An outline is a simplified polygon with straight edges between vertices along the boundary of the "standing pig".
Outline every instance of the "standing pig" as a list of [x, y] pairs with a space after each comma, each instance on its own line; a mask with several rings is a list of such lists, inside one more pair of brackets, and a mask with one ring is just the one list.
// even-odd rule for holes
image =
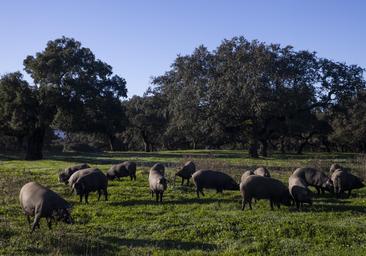
[[200, 170], [196, 172], [195, 172], [192, 176], [196, 189], [197, 196], [199, 199], [199, 193], [201, 193], [204, 197], [203, 188], [213, 189], [216, 189], [217, 192], [223, 192], [223, 190], [237, 190], [239, 189], [239, 185], [237, 184], [233, 178], [226, 174], [218, 171], [206, 170]]
[[67, 168], [59, 173], [59, 181], [64, 183], [66, 184], [68, 183], [68, 179], [72, 176], [71, 175], [78, 171], [83, 169], [90, 168], [90, 166], [88, 164], [84, 163], [79, 165], [78, 165]]
[[241, 178], [241, 182], [244, 182], [249, 176], [254, 175], [255, 175], [253, 171], [249, 170], [250, 171], [246, 171], [242, 174]]
[[56, 193], [49, 189], [35, 182], [29, 182], [21, 188], [19, 196], [20, 204], [24, 212], [27, 217], [28, 222], [30, 225], [30, 216], [35, 216], [34, 221], [32, 225], [31, 232], [33, 232], [37, 226], [39, 229], [40, 227], [39, 223], [41, 218], [46, 218], [49, 229], [51, 230], [52, 220], [62, 221], [68, 224], [72, 223], [70, 212], [71, 206], [61, 197]]
[[301, 205], [303, 207], [303, 203], [307, 203], [312, 206], [312, 195], [311, 191], [307, 188], [306, 182], [302, 179], [296, 176], [291, 175], [289, 178], [289, 191], [291, 195], [295, 202], [297, 209], [299, 209]]
[[108, 170], [107, 175], [108, 180], [114, 180], [116, 177], [118, 180], [122, 177], [125, 177], [130, 176], [131, 181], [132, 180], [136, 180], [136, 163], [128, 161], [125, 161], [125, 162], [118, 164], [114, 165]]
[[[149, 185], [152, 196], [154, 196], [154, 192], [156, 195], [156, 202], [162, 202], [163, 198], [164, 191], [167, 189], [167, 181], [162, 172], [160, 166], [158, 166], [154, 165], [150, 170], [149, 175]], [[153, 168], [156, 167], [157, 167], [157, 169]]]
[[196, 170], [195, 164], [191, 161], [188, 161], [183, 167], [183, 168], [179, 170], [179, 171], [175, 173], [174, 180], [174, 184], [175, 186], [175, 181], [177, 176], [182, 178], [182, 182], [181, 185], [183, 186], [185, 178], [187, 181], [187, 187], [189, 184], [189, 180], [192, 176], [192, 175]]
[[73, 186], [80, 177], [94, 172], [98, 172], [102, 174], [103, 174], [103, 172], [97, 168], [86, 168], [88, 169], [83, 169], [78, 171], [71, 175], [68, 181], [69, 186], [72, 188], [71, 194], [74, 191]]
[[75, 189], [76, 194], [80, 196], [80, 202], [82, 202], [83, 195], [85, 197], [85, 201], [88, 205], [88, 196], [90, 192], [98, 191], [98, 200], [99, 202], [101, 195], [102, 190], [106, 201], [108, 200], [108, 195], [107, 191], [108, 181], [105, 175], [101, 172], [96, 171], [86, 174], [85, 174], [79, 177], [72, 187], [74, 191]]
[[290, 207], [292, 200], [287, 187], [280, 181], [272, 178], [256, 175], [252, 175], [247, 177], [245, 181], [240, 183], [240, 190], [242, 197], [242, 210], [244, 210], [247, 202], [249, 205], [250, 209], [252, 209], [251, 202], [252, 198], [259, 199], [268, 199], [270, 202], [270, 206], [273, 211], [273, 204], [280, 208], [280, 203]]
[[334, 185], [334, 191], [338, 198], [339, 197], [344, 193], [344, 192], [348, 190], [348, 194], [347, 197], [350, 197], [352, 189], [356, 189], [364, 187], [364, 184], [363, 184], [361, 179], [358, 177], [346, 171], [338, 169], [339, 170], [334, 171], [334, 172], [331, 177]]
[[319, 196], [320, 192], [321, 190], [323, 194], [325, 189], [326, 190], [330, 192], [333, 192], [333, 185], [332, 181], [327, 175], [320, 171], [313, 168], [306, 167], [304, 168], [300, 168], [296, 169], [292, 175], [292, 176], [301, 178], [306, 184], [308, 186], [312, 186], [316, 188], [318, 194]]
[[254, 171], [255, 176], [256, 175], [257, 175], [265, 177], [271, 177], [269, 171], [264, 167], [260, 167], [258, 168]]

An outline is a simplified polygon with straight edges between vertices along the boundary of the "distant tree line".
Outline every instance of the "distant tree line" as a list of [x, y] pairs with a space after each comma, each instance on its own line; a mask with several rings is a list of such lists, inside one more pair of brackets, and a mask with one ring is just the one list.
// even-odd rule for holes
[[[33, 78], [34, 86], [27, 83], [19, 72], [2, 75], [0, 82], [0, 144], [4, 149], [25, 150], [25, 159], [41, 159], [44, 145], [47, 149], [58, 143], [66, 150], [87, 150], [91, 148], [102, 150], [141, 150], [150, 151], [164, 149], [230, 148], [247, 149], [251, 157], [266, 156], [271, 151], [302, 153], [304, 149], [319, 151], [343, 151], [366, 152], [366, 89], [363, 68], [318, 57], [314, 52], [294, 50], [291, 46], [282, 47], [276, 44], [268, 44], [239, 37], [224, 41], [212, 52], [200, 45], [191, 55], [178, 56], [165, 74], [153, 78], [152, 85], [143, 96], [137, 96], [127, 99], [126, 80], [112, 73], [112, 67], [96, 58], [90, 49], [82, 47], [80, 42], [64, 37], [49, 42], [44, 50], [24, 60], [25, 71]], [[54, 129], [63, 134], [57, 138]]]

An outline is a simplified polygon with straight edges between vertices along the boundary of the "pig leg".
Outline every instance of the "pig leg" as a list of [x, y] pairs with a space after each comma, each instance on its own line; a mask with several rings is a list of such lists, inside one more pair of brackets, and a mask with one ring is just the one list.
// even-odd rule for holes
[[35, 216], [34, 223], [33, 221], [31, 233], [35, 230], [36, 227], [40, 228], [39, 221], [40, 223], [40, 217], [41, 217], [39, 213], [38, 212]]
[[189, 186], [189, 181], [190, 179], [188, 177], [186, 185]]
[[270, 204], [271, 210], [274, 210], [273, 206], [273, 202], [274, 201], [270, 200]]
[[151, 192], [152, 198], [154, 196], [154, 192], [152, 190]]
[[156, 202], [159, 202], [159, 192], [156, 192]]
[[217, 193], [219, 193], [223, 194], [223, 189], [219, 187], [217, 188], [216, 189]]
[[198, 199], [200, 197], [199, 194], [199, 193], [203, 194], [201, 195], [204, 196], [203, 189], [198, 186], [197, 185], [196, 191]]
[[88, 193], [86, 193], [85, 196], [85, 201], [87, 205], [88, 203]]
[[250, 210], [252, 210], [252, 208], [251, 204], [252, 198], [248, 198], [250, 199], [248, 201]]
[[181, 186], [185, 185], [184, 184], [184, 178], [182, 178]]
[[107, 189], [104, 189], [103, 191], [104, 193], [105, 201], [108, 201], [108, 194]]
[[162, 203], [163, 197], [163, 192], [160, 192], [160, 203]]
[[246, 203], [245, 199], [242, 199], [242, 206], [241, 210], [244, 211]]
[[80, 194], [80, 198], [79, 202], [82, 203], [82, 196], [83, 198], [82, 194]]
[[98, 202], [100, 199], [101, 195], [101, 191], [99, 189], [98, 191]]
[[202, 188], [200, 191], [203, 197], [204, 196], [205, 196]]
[[31, 220], [29, 215], [26, 215], [28, 223], [29, 224], [31, 224]]

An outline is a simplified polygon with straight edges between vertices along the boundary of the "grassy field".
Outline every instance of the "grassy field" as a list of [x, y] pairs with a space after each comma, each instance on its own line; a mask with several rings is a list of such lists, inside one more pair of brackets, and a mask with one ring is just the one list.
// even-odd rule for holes
[[[147, 180], [149, 167], [158, 162], [164, 163], [168, 168], [168, 177], [171, 181], [177, 166], [192, 158], [200, 168], [213, 168], [230, 173], [238, 180], [244, 171], [260, 165], [267, 166], [274, 177], [287, 182], [288, 175], [298, 166], [313, 166], [326, 171], [332, 162], [337, 162], [350, 168], [359, 175], [365, 177], [366, 169], [366, 156], [351, 154], [329, 154], [277, 155], [256, 160], [250, 159], [241, 151], [168, 151], [152, 153], [131, 152], [121, 153], [86, 154], [47, 154], [45, 160], [28, 162], [19, 160], [17, 156], [0, 155], [0, 255], [195, 255], [366, 255], [366, 188], [354, 192], [350, 199], [336, 199], [328, 194], [315, 198], [314, 205], [301, 211], [283, 206], [280, 210], [271, 211], [267, 201], [259, 201], [253, 206], [253, 210], [240, 211], [240, 195], [238, 191], [226, 191], [222, 195], [209, 190], [204, 198], [197, 199], [193, 187], [182, 187], [179, 182], [175, 187], [170, 182], [163, 204], [156, 204], [149, 193]], [[109, 182], [110, 201], [96, 201], [96, 194], [91, 194], [88, 205], [78, 203], [78, 197], [70, 194], [70, 189], [57, 181], [59, 169], [78, 163], [86, 162], [105, 171], [113, 164], [125, 160], [132, 160], [138, 163], [137, 181], [124, 180]], [[20, 188], [29, 181], [37, 181], [57, 192], [73, 204], [74, 225], [58, 224], [53, 226], [53, 230], [48, 230], [45, 220], [41, 220], [41, 228], [32, 234], [19, 205], [18, 196]]]

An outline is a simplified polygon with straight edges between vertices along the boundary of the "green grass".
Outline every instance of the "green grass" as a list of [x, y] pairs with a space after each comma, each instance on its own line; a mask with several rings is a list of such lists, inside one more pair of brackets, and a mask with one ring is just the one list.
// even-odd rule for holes
[[[313, 206], [300, 211], [286, 207], [271, 212], [268, 201], [258, 201], [251, 210], [240, 211], [240, 194], [235, 191], [225, 191], [223, 195], [208, 190], [204, 198], [197, 199], [193, 187], [169, 186], [162, 204], [156, 204], [149, 193], [147, 179], [149, 166], [156, 162], [162, 162], [169, 166], [167, 173], [170, 180], [177, 164], [181, 164], [189, 158], [195, 160], [199, 167], [211, 167], [226, 171], [238, 179], [243, 171], [259, 165], [268, 166], [273, 176], [286, 182], [291, 171], [300, 166], [310, 165], [326, 170], [332, 162], [337, 161], [364, 176], [366, 159], [354, 154], [332, 154], [276, 155], [263, 159], [249, 159], [243, 151], [218, 151], [199, 150], [195, 151], [168, 151], [152, 153], [135, 152], [92, 154], [46, 154], [46, 160], [29, 162], [20, 160], [17, 156], [0, 156], [0, 255], [168, 255], [366, 255], [366, 189], [354, 191], [351, 198], [338, 200], [327, 194], [316, 198]], [[58, 171], [75, 163], [86, 162], [105, 171], [113, 164], [124, 160], [135, 160], [138, 164], [137, 181], [126, 180], [109, 182], [110, 200], [97, 202], [95, 193], [90, 196], [90, 205], [80, 204], [76, 195], [70, 195], [69, 187], [57, 182]], [[72, 215], [75, 221], [75, 225], [57, 224], [49, 231], [44, 220], [41, 221], [41, 228], [32, 234], [19, 205], [18, 196], [20, 188], [27, 182], [35, 180], [49, 187], [60, 194], [73, 204]]]

